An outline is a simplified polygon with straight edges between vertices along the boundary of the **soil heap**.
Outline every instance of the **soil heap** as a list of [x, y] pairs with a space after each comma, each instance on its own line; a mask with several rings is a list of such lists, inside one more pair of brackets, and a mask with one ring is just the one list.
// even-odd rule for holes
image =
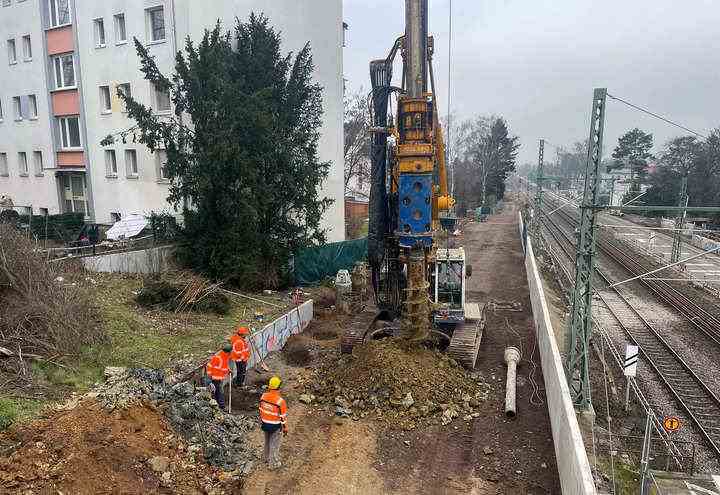
[[335, 407], [335, 415], [358, 419], [371, 416], [392, 426], [407, 430], [434, 424], [448, 424], [458, 417], [468, 421], [480, 415], [476, 411], [481, 402], [487, 399], [490, 388], [479, 373], [469, 373], [450, 357], [438, 351], [390, 338], [371, 342], [355, 348], [352, 355], [341, 355], [338, 360], [327, 360], [314, 370], [300, 401], [308, 403], [316, 401], [322, 404], [332, 403]]
[[0, 436], [0, 494], [39, 494], [156, 493], [207, 494], [236, 493], [242, 484], [240, 474], [226, 473], [197, 459], [199, 452], [192, 452], [176, 434], [161, 413], [148, 405], [134, 405], [110, 413], [93, 399], [85, 398], [63, 406], [68, 409], [49, 412], [41, 419], [14, 427]]
[[225, 414], [219, 409], [205, 388], [196, 388], [189, 382], [169, 383], [161, 371], [149, 369], [106, 368], [106, 381], [84, 396], [76, 397], [50, 411], [45, 411], [45, 418], [20, 426], [0, 435], [0, 451], [6, 456], [0, 460], [0, 493], [104, 493], [114, 489], [118, 493], [223, 493], [236, 491], [242, 485], [243, 479], [252, 469], [257, 455], [247, 442], [248, 432], [256, 426], [257, 420], [246, 416]]
[[202, 451], [207, 463], [227, 470], [239, 470], [243, 475], [251, 471], [256, 456], [246, 441], [247, 433], [257, 425], [257, 420], [243, 415], [227, 414], [220, 411], [207, 390], [203, 387], [196, 389], [189, 381], [171, 384], [166, 381], [163, 373], [157, 370], [142, 368], [135, 369], [107, 368], [105, 372], [106, 382], [100, 385], [93, 394], [101, 405], [108, 410], [123, 409], [133, 404], [149, 402], [165, 415], [173, 427], [189, 444], [189, 451]]

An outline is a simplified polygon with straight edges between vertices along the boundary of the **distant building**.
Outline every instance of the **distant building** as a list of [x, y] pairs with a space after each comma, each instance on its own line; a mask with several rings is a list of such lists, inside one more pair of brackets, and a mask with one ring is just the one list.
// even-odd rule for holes
[[258, 0], [2, 0], [0, 7], [0, 42], [7, 57], [7, 67], [0, 78], [0, 196], [8, 196], [16, 204], [37, 213], [83, 212], [88, 220], [103, 223], [113, 221], [127, 214], [167, 210], [168, 182], [164, 175], [164, 152], [152, 154], [130, 133], [110, 147], [101, 147], [103, 136], [133, 127], [117, 95], [117, 90], [126, 91], [158, 113], [172, 114], [169, 96], [156, 91], [143, 79], [132, 41], [135, 36], [145, 44], [163, 72], [172, 72], [175, 53], [183, 47], [186, 36], [196, 40], [220, 18], [226, 28], [233, 29], [235, 17], [246, 18], [252, 11], [265, 13], [283, 36], [283, 50], [297, 52], [308, 40], [311, 44], [318, 82], [323, 86], [323, 120], [319, 159], [332, 161], [332, 169], [321, 193], [335, 200], [324, 220], [331, 241], [344, 238], [343, 165], [343, 102], [342, 49], [343, 43], [342, 0], [313, 0], [312, 10], [305, 2], [285, 0], [262, 1]]

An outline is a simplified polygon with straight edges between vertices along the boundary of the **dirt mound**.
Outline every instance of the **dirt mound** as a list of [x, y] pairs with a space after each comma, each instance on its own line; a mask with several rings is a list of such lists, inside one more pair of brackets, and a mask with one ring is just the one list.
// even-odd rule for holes
[[0, 459], [0, 493], [70, 493], [77, 494], [114, 493], [170, 493], [195, 494], [240, 489], [240, 482], [196, 459], [197, 453], [189, 450], [186, 444], [175, 435], [167, 420], [159, 412], [147, 406], [138, 405], [114, 412], [108, 412], [92, 399], [85, 399], [70, 410], [57, 411], [40, 420], [20, 426], [0, 436], [0, 445], [16, 446], [16, 450]]
[[306, 394], [300, 399], [308, 402], [333, 403], [336, 415], [358, 419], [370, 416], [403, 429], [413, 429], [419, 426], [434, 424], [448, 424], [458, 417], [467, 420], [477, 417], [476, 408], [487, 398], [489, 388], [478, 373], [469, 373], [448, 356], [438, 351], [411, 345], [397, 339], [384, 339], [356, 347], [352, 355], [327, 360], [314, 370], [310, 383], [306, 385]]
[[166, 381], [162, 372], [150, 369], [107, 368], [105, 373], [107, 380], [97, 388], [93, 394], [104, 408], [108, 410], [121, 409], [137, 403], [150, 402], [163, 412], [175, 430], [183, 436], [190, 444], [190, 450], [201, 451], [207, 463], [228, 470], [237, 470], [242, 474], [247, 474], [252, 468], [256, 455], [247, 442], [247, 433], [257, 425], [257, 420], [247, 416], [223, 413], [211, 399], [209, 392], [203, 387], [194, 387], [189, 381], [171, 384]]
[[283, 358], [286, 363], [295, 366], [305, 366], [311, 362], [313, 358], [310, 347], [311, 341], [307, 336], [301, 335], [292, 335], [287, 341], [282, 351]]

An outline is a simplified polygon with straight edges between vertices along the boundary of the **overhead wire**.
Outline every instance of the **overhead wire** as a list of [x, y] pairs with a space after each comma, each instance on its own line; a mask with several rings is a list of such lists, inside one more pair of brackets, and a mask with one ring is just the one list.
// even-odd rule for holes
[[688, 132], [704, 139], [707, 139], [707, 136], [680, 124], [660, 115], [640, 106], [634, 104], [619, 97], [607, 93], [607, 97], [620, 102], [628, 106], [674, 126], [684, 130]]

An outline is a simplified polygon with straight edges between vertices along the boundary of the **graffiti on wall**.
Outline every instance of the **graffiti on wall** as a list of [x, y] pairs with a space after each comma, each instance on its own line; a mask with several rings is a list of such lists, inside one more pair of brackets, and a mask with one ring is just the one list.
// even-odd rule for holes
[[248, 368], [252, 368], [258, 362], [263, 359], [271, 352], [277, 351], [283, 348], [287, 340], [291, 335], [300, 333], [306, 329], [313, 317], [313, 300], [308, 300], [267, 325], [261, 330], [255, 332], [250, 336], [251, 343], [251, 354], [248, 364]]

